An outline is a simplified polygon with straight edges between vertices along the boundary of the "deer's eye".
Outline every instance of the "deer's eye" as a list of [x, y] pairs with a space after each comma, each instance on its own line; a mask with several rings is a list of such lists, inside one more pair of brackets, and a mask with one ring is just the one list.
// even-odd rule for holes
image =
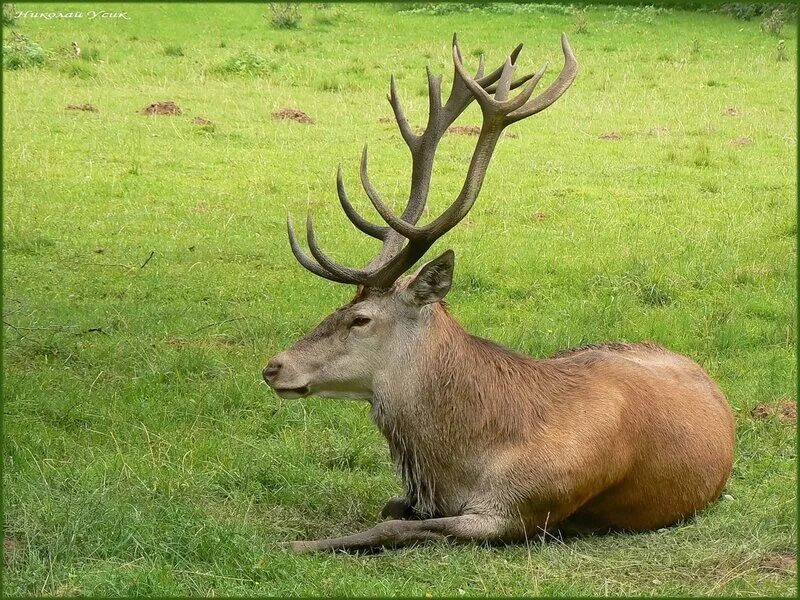
[[370, 323], [372, 319], [362, 316], [354, 318], [349, 327], [361, 327], [366, 325]]

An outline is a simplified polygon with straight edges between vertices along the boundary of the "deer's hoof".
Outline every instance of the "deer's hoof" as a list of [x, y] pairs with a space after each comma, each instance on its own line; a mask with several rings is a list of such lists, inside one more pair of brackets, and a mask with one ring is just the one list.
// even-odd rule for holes
[[382, 510], [380, 515], [382, 519], [407, 519], [413, 517], [413, 510], [409, 502], [403, 497], [396, 497], [389, 500]]
[[315, 542], [311, 541], [295, 541], [293, 542], [287, 542], [282, 545], [283, 547], [292, 551], [296, 553], [306, 553], [315, 551], [318, 549]]

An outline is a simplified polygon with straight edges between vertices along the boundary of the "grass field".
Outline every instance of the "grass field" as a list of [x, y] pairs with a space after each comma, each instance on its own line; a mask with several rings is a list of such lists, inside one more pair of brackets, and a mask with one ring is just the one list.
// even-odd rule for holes
[[[778, 61], [777, 39], [750, 22], [712, 13], [596, 7], [578, 15], [562, 6], [446, 14], [401, 12], [393, 5], [304, 5], [297, 30], [274, 29], [267, 5], [113, 5], [130, 18], [20, 19], [2, 35], [25, 34], [45, 51], [44, 64], [3, 73], [4, 591], [6, 595], [757, 595], [795, 595], [796, 591], [796, 424], [777, 409], [794, 405], [796, 372], [796, 32], [793, 24], [783, 30], [788, 61]], [[582, 68], [575, 84], [554, 107], [515, 126], [500, 143], [481, 195], [469, 217], [430, 252], [454, 248], [457, 260], [451, 312], [472, 332], [540, 358], [579, 343], [651, 339], [696, 358], [721, 385], [737, 414], [737, 451], [733, 475], [723, 499], [682, 525], [654, 533], [541, 541], [505, 548], [440, 544], [370, 555], [291, 555], [277, 543], [354, 532], [375, 523], [384, 501], [400, 491], [384, 441], [370, 421], [367, 404], [316, 399], [278, 402], [259, 377], [265, 362], [351, 296], [354, 290], [313, 277], [292, 259], [284, 231], [287, 210], [299, 220], [313, 207], [323, 245], [338, 259], [360, 266], [376, 248], [348, 224], [335, 198], [335, 168], [341, 160], [350, 193], [364, 213], [377, 217], [358, 188], [358, 160], [363, 142], [370, 140], [372, 179], [398, 209], [408, 184], [409, 160], [385, 100], [390, 72], [395, 74], [411, 123], [422, 125], [427, 114], [425, 64], [451, 79], [450, 38], [456, 30], [473, 70], [481, 51], [495, 64], [520, 41], [525, 42], [521, 63], [527, 72], [550, 60], [549, 83], [562, 66], [558, 34], [566, 30]], [[439, 149], [430, 213], [437, 215], [459, 190], [475, 137], [450, 134]], [[137, 112], [152, 102], [168, 100], [183, 108], [180, 116], [144, 116]], [[310, 125], [272, 119], [273, 110], [298, 107], [317, 120]], [[88, 11], [90, 5], [19, 5], [20, 10]], [[473, 105], [460, 124], [479, 124], [479, 111]], [[90, 102], [98, 112], [65, 109]], [[69, 56], [73, 40], [81, 47], [81, 59]]]

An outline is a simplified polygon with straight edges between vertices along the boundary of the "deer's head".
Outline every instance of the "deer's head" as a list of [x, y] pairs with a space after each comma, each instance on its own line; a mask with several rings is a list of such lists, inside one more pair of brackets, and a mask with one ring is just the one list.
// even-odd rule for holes
[[[340, 166], [337, 179], [338, 197], [346, 216], [360, 231], [383, 242], [380, 252], [362, 269], [354, 269], [335, 262], [318, 246], [310, 213], [306, 223], [307, 241], [313, 259], [302, 252], [290, 218], [286, 224], [293, 255], [306, 269], [328, 280], [359, 286], [355, 299], [332, 314], [289, 349], [274, 357], [263, 370], [264, 380], [283, 397], [301, 397], [312, 394], [338, 397], [371, 398], [375, 377], [389, 365], [408, 361], [420, 339], [427, 332], [439, 304], [451, 286], [455, 256], [450, 250], [423, 266], [414, 276], [403, 278], [403, 274], [425, 255], [432, 244], [466, 216], [479, 194], [492, 154], [504, 127], [548, 108], [568, 89], [577, 74], [577, 63], [565, 35], [561, 35], [565, 66], [557, 78], [540, 96], [530, 99], [546, 68], [513, 81], [516, 60], [523, 45], [516, 47], [503, 65], [485, 76], [483, 56], [474, 79], [466, 71], [455, 35], [452, 49], [455, 72], [449, 99], [442, 105], [441, 78], [427, 71], [429, 94], [429, 119], [423, 134], [415, 134], [404, 115], [392, 76], [389, 99], [402, 136], [412, 155], [411, 187], [407, 207], [399, 217], [383, 202], [371, 183], [367, 171], [367, 149], [362, 154], [360, 177], [366, 194], [386, 225], [380, 227], [361, 216], [348, 200], [344, 187]], [[483, 122], [462, 189], [452, 205], [426, 226], [416, 226], [426, 204], [436, 148], [448, 128], [474, 99], [482, 109]], [[524, 90], [510, 100], [509, 91], [524, 85]]]

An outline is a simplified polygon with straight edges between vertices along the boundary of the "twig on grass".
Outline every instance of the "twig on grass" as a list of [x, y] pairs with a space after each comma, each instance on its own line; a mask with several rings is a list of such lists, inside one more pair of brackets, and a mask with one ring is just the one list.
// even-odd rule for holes
[[[141, 270], [146, 266], [155, 255], [155, 251], [151, 250], [149, 254], [142, 264], [137, 267], [136, 265], [108, 262], [99, 262], [83, 260], [74, 260], [68, 262], [73, 264], [101, 267], [116, 267], [131, 270]], [[62, 261], [67, 262], [69, 261]]]
[[76, 264], [92, 266], [105, 267], [117, 267], [132, 270], [137, 267], [127, 264], [117, 263], [105, 263], [101, 262], [76, 260], [71, 263]]
[[22, 331], [49, 331], [57, 333], [74, 333], [66, 330], [71, 327], [73, 328], [76, 326], [70, 325], [58, 325], [46, 327], [28, 327], [18, 326], [11, 323], [3, 319], [3, 323], [8, 326], [15, 330]]
[[149, 255], [145, 261], [143, 262], [139, 268], [140, 270], [144, 268], [153, 257], [156, 251], [152, 250], [151, 250]]
[[4, 302], [14, 302], [18, 305], [15, 308], [11, 309], [7, 312], [4, 312], [3, 317], [8, 316], [13, 314], [19, 311], [22, 307], [22, 303], [20, 300], [13, 298], [4, 298]]
[[234, 317], [215, 322], [204, 325], [191, 332], [189, 335], [192, 335], [206, 329], [229, 322], [232, 322], [246, 319], [247, 317], [242, 316], [240, 317]]
[[78, 327], [77, 325], [56, 325], [45, 327], [25, 327], [15, 325], [3, 319], [3, 323], [16, 331], [48, 331], [54, 333], [71, 333], [75, 335], [83, 335], [87, 333], [97, 332], [107, 335], [109, 334], [100, 326], [91, 327], [82, 331], [70, 331], [70, 329], [74, 329]]
[[84, 331], [76, 333], [76, 335], [81, 335], [87, 333], [96, 332], [104, 334], [104, 335], [108, 335], [108, 331], [107, 333], [102, 327], [92, 327]]
[[211, 573], [207, 573], [195, 571], [183, 570], [178, 569], [174, 572], [191, 575], [196, 575], [216, 578], [235, 581], [252, 583], [256, 583], [256, 581], [252, 579], [239, 578], [235, 577], [220, 575]]

